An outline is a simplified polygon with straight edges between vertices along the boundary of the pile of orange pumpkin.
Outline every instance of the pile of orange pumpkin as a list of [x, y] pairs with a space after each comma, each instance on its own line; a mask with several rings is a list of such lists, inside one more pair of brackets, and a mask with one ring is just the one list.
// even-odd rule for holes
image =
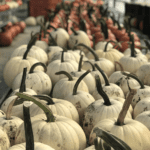
[[[5, 82], [12, 90], [11, 94], [4, 101], [1, 106], [0, 115], [0, 145], [1, 150], [14, 150], [18, 149], [35, 150], [93, 150], [110, 149], [114, 150], [118, 149], [123, 150], [146, 150], [150, 149], [150, 116], [150, 82], [149, 77], [150, 71], [150, 55], [149, 51], [145, 56], [138, 47], [139, 39], [135, 33], [127, 31], [128, 28], [120, 27], [119, 23], [114, 24], [114, 18], [107, 17], [103, 7], [95, 6], [95, 3], [85, 0], [77, 5], [78, 1], [65, 4], [58, 4], [52, 16], [49, 16], [49, 22], [41, 21], [41, 27], [40, 31], [36, 33], [32, 33], [28, 45], [22, 45], [13, 51], [9, 60], [6, 64], [3, 71], [3, 75]], [[145, 39], [146, 49], [150, 49], [150, 43]], [[64, 16], [68, 21], [57, 20]], [[124, 43], [127, 49], [122, 49]], [[72, 26], [68, 27], [70, 22], [72, 22]], [[77, 13], [80, 8], [81, 14]]]
[[0, 34], [0, 40], [1, 38], [0, 42], [0, 46], [2, 46], [2, 47], [11, 45], [11, 44], [13, 40], [18, 34], [23, 32], [26, 26], [25, 22], [23, 21], [22, 21], [12, 24], [12, 22], [8, 22], [6, 26], [2, 27]]

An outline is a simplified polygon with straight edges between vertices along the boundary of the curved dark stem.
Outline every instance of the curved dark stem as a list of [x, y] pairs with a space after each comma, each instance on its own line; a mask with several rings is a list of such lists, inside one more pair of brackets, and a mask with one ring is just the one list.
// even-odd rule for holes
[[80, 83], [87, 74], [90, 73], [90, 70], [87, 70], [86, 72], [79, 77], [74, 86], [73, 91], [73, 95], [77, 95], [77, 89]]
[[95, 59], [95, 61], [99, 61], [99, 58], [92, 48], [91, 48], [86, 45], [82, 43], [80, 43], [78, 44], [73, 47], [73, 50], [77, 48], [77, 46], [82, 46], [86, 48], [88, 49], [86, 50], [89, 50], [93, 55]]
[[115, 43], [117, 42], [111, 40], [107, 42], [104, 49], [104, 52], [107, 52], [107, 48], [109, 43], [111, 42]]
[[26, 143], [26, 150], [34, 150], [34, 139], [32, 127], [30, 116], [29, 109], [30, 108], [23, 105], [23, 109], [24, 119], [24, 127], [25, 131]]
[[54, 27], [55, 26], [49, 25], [47, 29], [52, 28], [56, 31], [58, 30]]
[[80, 30], [81, 30], [85, 32], [87, 32], [86, 23], [84, 22], [87, 22], [83, 19], [81, 19], [80, 24]]
[[[51, 39], [54, 46], [58, 46], [55, 40], [51, 34], [50, 32], [49, 35], [49, 47], [50, 45], [50, 41]], [[57, 34], [56, 37], [57, 39]]]
[[105, 86], [110, 86], [108, 79], [105, 74], [103, 70], [96, 64], [95, 65], [95, 66], [97, 69], [102, 75], [105, 81]]
[[95, 34], [92, 35], [93, 39], [93, 48], [95, 51]]
[[45, 64], [40, 62], [33, 64], [31, 68], [30, 69], [29, 74], [34, 72], [34, 69], [38, 66], [42, 66], [44, 68], [44, 72], [48, 71], [47, 70], [47, 68]]
[[92, 71], [96, 71], [95, 66], [89, 61], [84, 61], [90, 64], [92, 68]]
[[103, 34], [104, 32], [105, 39], [108, 39], [108, 30], [107, 25], [105, 21], [106, 20], [101, 19], [98, 21], [100, 21], [102, 29]]
[[96, 85], [98, 93], [101, 95], [104, 101], [104, 105], [109, 106], [111, 105], [109, 98], [105, 92], [103, 90], [100, 79], [98, 75], [95, 75]]
[[131, 53], [131, 57], [136, 57], [135, 52], [134, 40], [134, 36], [132, 34], [131, 37], [132, 44], [130, 44]]
[[23, 71], [23, 73], [20, 87], [19, 92], [23, 93], [24, 92], [26, 91], [26, 87], [25, 82], [26, 78], [27, 68], [24, 68]]
[[33, 37], [33, 39], [32, 37], [28, 44], [27, 49], [24, 54], [23, 57], [23, 59], [26, 59], [29, 52], [31, 48], [35, 43], [37, 39], [37, 35], [36, 33]]
[[47, 105], [51, 105], [55, 104], [51, 97], [47, 95], [34, 95], [32, 96], [36, 97], [41, 100], [45, 100], [47, 103]]
[[116, 65], [117, 63], [120, 67], [122, 72], [123, 71], [124, 71], [123, 67], [119, 62], [115, 61], [115, 71], [116, 69]]
[[134, 76], [136, 75], [125, 73], [126, 72], [122, 72], [122, 74], [128, 77], [130, 77], [136, 80], [140, 85], [141, 86], [140, 89], [144, 89], [145, 87], [143, 83], [137, 78], [139, 77]]
[[62, 51], [61, 59], [61, 63], [65, 62], [64, 61], [64, 52], [66, 51]]
[[74, 35], [78, 35], [79, 34], [75, 31], [73, 27], [69, 28], [71, 29], [74, 34]]
[[57, 75], [63, 74], [67, 76], [69, 81], [73, 81], [73, 78], [68, 72], [64, 71], [60, 71], [55, 73]]
[[83, 54], [82, 56], [81, 54], [79, 63], [78, 67], [78, 71], [81, 71], [83, 58]]

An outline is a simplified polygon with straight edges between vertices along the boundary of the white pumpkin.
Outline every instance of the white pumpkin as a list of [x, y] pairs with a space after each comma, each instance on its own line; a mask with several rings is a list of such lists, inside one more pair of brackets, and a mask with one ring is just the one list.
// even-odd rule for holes
[[146, 111], [141, 113], [135, 117], [135, 121], [136, 120], [142, 123], [143, 124], [150, 130], [150, 110], [148, 111]]
[[[66, 99], [59, 99], [53, 98], [53, 99], [48, 96], [44, 95], [35, 95], [33, 96], [39, 98], [43, 102], [51, 109], [52, 113], [57, 115], [64, 116], [73, 120], [77, 122], [78, 124], [79, 122], [79, 115], [74, 105], [70, 102], [66, 101]], [[33, 117], [37, 115], [42, 114], [44, 113], [42, 109], [40, 109], [37, 105], [33, 103], [30, 107], [30, 116]]]
[[[27, 57], [28, 54], [31, 48], [35, 42], [37, 38], [37, 35], [34, 35], [31, 39], [28, 44], [27, 49], [23, 56], [24, 57], [19, 56], [11, 58], [6, 64], [3, 71], [3, 75], [5, 83], [10, 87], [12, 87], [12, 83], [14, 79], [18, 74], [22, 72], [23, 68], [27, 67], [27, 70], [29, 70], [33, 64], [38, 63], [36, 62], [40, 62], [36, 59], [31, 57]], [[37, 70], [42, 70], [44, 69], [40, 66], [35, 69]]]
[[53, 56], [55, 53], [63, 51], [64, 50], [60, 47], [58, 46], [50, 46], [49, 45], [47, 54], [48, 56], [48, 62], [51, 62], [51, 60]]
[[67, 47], [67, 44], [69, 39], [69, 35], [67, 31], [65, 29], [61, 28], [57, 28], [57, 29], [53, 27], [54, 29], [51, 33], [52, 36], [55, 40], [58, 46], [63, 47]]
[[27, 26], [36, 26], [37, 25], [36, 18], [32, 16], [31, 16], [27, 18], [26, 17], [25, 22]]
[[[112, 98], [108, 98], [108, 97], [103, 90], [101, 86], [100, 80], [98, 76], [96, 76], [96, 81], [97, 89], [99, 93], [103, 98], [103, 102], [102, 100], [98, 100], [90, 104], [85, 111], [84, 116], [83, 125], [83, 129], [87, 137], [89, 137], [90, 133], [93, 128], [99, 121], [104, 119], [109, 118], [117, 117], [122, 108], [123, 104], [121, 102], [117, 101], [116, 100]], [[127, 114], [128, 119], [129, 118], [131, 118], [131, 115], [129, 111]]]
[[[125, 77], [127, 76], [123, 75], [121, 71], [117, 71], [115, 72], [109, 77], [109, 81], [110, 83], [114, 83], [118, 85], [119, 87], [120, 85], [120, 87], [124, 93], [125, 97], [126, 95], [129, 91], [129, 87], [131, 88], [132, 89], [136, 87], [139, 87], [139, 83], [134, 79], [130, 77]], [[125, 72], [128, 73], [130, 72]], [[129, 85], [128, 87], [128, 83]]]
[[[135, 87], [132, 89], [137, 89], [137, 93], [133, 96], [132, 103], [131, 104], [133, 108], [135, 107], [138, 102], [144, 98], [149, 97], [150, 97], [150, 87], [149, 86], [145, 86], [137, 77], [131, 74], [128, 74], [124, 72], [122, 73], [128, 77], [135, 78], [133, 79], [137, 80], [138, 83], [139, 81], [140, 87]], [[127, 97], [128, 95], [130, 93], [127, 93]]]
[[[102, 85], [102, 87], [104, 91], [107, 95], [109, 97], [113, 97], [111, 98], [115, 97], [119, 97], [124, 98], [125, 97], [123, 92], [121, 88], [117, 85], [112, 83], [109, 83], [108, 79], [105, 75], [105, 74], [101, 68], [96, 64], [95, 65], [95, 66], [101, 73], [105, 81], [105, 84]], [[96, 88], [92, 94], [96, 101], [97, 100], [102, 98], [101, 95], [100, 96], [97, 90]]]
[[[131, 53], [131, 49], [129, 48], [127, 48], [124, 52], [123, 54], [126, 56], [130, 55]], [[142, 54], [141, 50], [137, 48], [134, 49], [136, 54]]]
[[1, 126], [6, 133], [7, 133], [10, 143], [11, 146], [15, 144], [15, 135], [17, 131], [19, 126], [23, 123], [23, 120], [17, 117], [13, 116], [11, 116], [11, 111], [14, 104], [14, 102], [15, 100], [11, 102], [8, 107], [6, 115], [2, 117], [0, 117], [0, 128]]
[[[45, 110], [45, 114], [37, 115], [36, 117], [32, 118], [31, 118], [33, 133], [35, 142], [41, 142], [50, 146], [55, 149], [60, 150], [83, 150], [86, 146], [86, 138], [84, 133], [81, 127], [74, 121], [68, 118], [61, 116], [55, 115], [55, 117], [54, 117], [49, 108], [44, 105], [44, 104], [39, 103], [39, 100], [32, 97], [30, 97], [24, 94], [17, 93], [17, 96], [21, 97], [19, 98], [23, 98], [23, 97], [27, 100], [35, 102], [40, 108], [45, 108], [42, 110]], [[16, 141], [15, 139], [16, 144], [18, 144], [24, 142], [25, 142], [24, 124], [22, 124], [16, 134]], [[60, 135], [61, 133], [61, 137]]]
[[141, 149], [146, 150], [150, 148], [150, 143], [148, 142], [150, 137], [150, 133], [147, 127], [145, 126], [141, 123], [137, 121], [127, 118], [125, 118], [127, 112], [133, 96], [136, 92], [136, 90], [131, 90], [131, 92], [129, 95], [129, 96], [125, 102], [121, 112], [120, 113], [118, 119], [116, 118], [112, 118], [103, 120], [98, 122], [93, 129], [90, 135], [89, 142], [92, 143], [93, 143], [94, 139], [95, 139], [96, 135], [93, 131], [97, 127], [104, 130], [105, 131], [109, 132], [122, 140], [133, 150]]
[[[108, 41], [103, 51], [103, 49], [97, 49], [95, 52], [99, 58], [105, 58], [109, 60], [114, 63], [116, 62], [114, 61], [119, 61], [124, 55], [116, 49], [112, 48], [107, 51], [108, 44], [111, 42], [115, 42], [113, 41]], [[93, 55], [89, 52], [87, 55], [86, 55], [88, 59], [94, 59]]]
[[[73, 32], [70, 36], [69, 39], [68, 44], [69, 48], [73, 49], [74, 45], [80, 43], [82, 43], [90, 47], [90, 42], [89, 38], [85, 32], [80, 30], [78, 31], [76, 31], [72, 28], [71, 28]], [[86, 48], [84, 47], [79, 46], [76, 48], [81, 50], [86, 54], [88, 52]]]
[[48, 49], [48, 44], [44, 41], [37, 40], [35, 44], [35, 46], [36, 46], [42, 49], [47, 53]]
[[[63, 74], [67, 75], [68, 78], [64, 78], [58, 81], [55, 85], [53, 89], [53, 93], [52, 94], [54, 98], [64, 99], [68, 94], [72, 93], [73, 89], [75, 84], [78, 79], [77, 77], [72, 77], [69, 73], [62, 71], [57, 73], [59, 76], [59, 74]], [[79, 85], [78, 90], [85, 91], [85, 92], [89, 92], [88, 88], [85, 82], [83, 81], [81, 81]], [[87, 73], [83, 73], [85, 74], [89, 73], [89, 71], [85, 72]], [[82, 75], [80, 78], [82, 79]]]
[[64, 60], [63, 56], [64, 52], [62, 52], [61, 60], [56, 60], [50, 63], [49, 64], [47, 67], [47, 73], [51, 79], [53, 86], [61, 79], [65, 77], [64, 75], [57, 75], [56, 77], [55, 73], [61, 71], [65, 71], [69, 73], [72, 71], [77, 70], [78, 66], [78, 65], [75, 61], [71, 60]]
[[[38, 142], [34, 142], [34, 150], [56, 150], [51, 147], [45, 144]], [[8, 150], [26, 150], [26, 143], [21, 143], [23, 144], [17, 144], [9, 148]]]
[[[95, 50], [100, 50], [98, 49], [104, 50], [107, 43], [107, 41], [102, 41], [98, 42], [95, 46]], [[110, 42], [107, 47], [107, 50], [109, 50], [113, 48], [113, 46]]]
[[[28, 55], [30, 57], [32, 57], [45, 64], [48, 62], [48, 57], [45, 51], [39, 47], [35, 46], [32, 46], [32, 47], [29, 52]], [[27, 45], [22, 45], [20, 46], [16, 49], [15, 49], [11, 55], [10, 59], [17, 56], [23, 56], [25, 52], [27, 49]]]
[[142, 54], [135, 54], [134, 39], [133, 34], [132, 36], [132, 44], [130, 46], [131, 51], [131, 55], [129, 55], [122, 57], [119, 61], [119, 62], [122, 66], [125, 72], [126, 71], [127, 71], [131, 73], [136, 73], [139, 68], [143, 65], [147, 63], [148, 61], [146, 56]]
[[3, 150], [8, 150], [9, 146], [10, 148], [10, 143], [7, 135], [5, 131], [2, 130], [4, 129], [0, 127], [0, 149]]
[[[39, 62], [39, 63], [34, 64], [30, 69], [31, 70], [27, 73], [26, 78], [25, 85], [26, 83], [26, 88], [32, 89], [33, 90], [38, 94], [45, 94], [49, 95], [51, 91], [52, 87], [52, 83], [50, 78], [47, 74], [42, 71], [34, 71], [34, 69], [38, 66], [42, 66], [44, 69], [46, 73], [47, 68], [44, 64]], [[17, 75], [14, 80], [12, 84], [12, 89], [15, 90], [19, 88], [21, 84], [21, 80], [23, 73], [21, 73]]]
[[143, 65], [137, 70], [136, 74], [141, 81], [144, 83], [142, 84], [149, 85], [150, 85], [150, 77], [149, 79], [150, 75], [150, 64], [148, 61], [148, 63]]

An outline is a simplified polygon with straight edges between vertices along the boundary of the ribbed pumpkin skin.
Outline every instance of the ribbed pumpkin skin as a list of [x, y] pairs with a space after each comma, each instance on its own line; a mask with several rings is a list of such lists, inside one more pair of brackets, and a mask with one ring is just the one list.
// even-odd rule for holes
[[[45, 120], [46, 120], [45, 114], [43, 115], [39, 115], [31, 119], [32, 123], [33, 132], [34, 136], [34, 141], [37, 142], [41, 142], [48, 145], [57, 150], [83, 150], [86, 146], [86, 138], [84, 133], [81, 127], [74, 121], [65, 117], [56, 115], [55, 116], [56, 121], [47, 123]], [[22, 124], [19, 129], [16, 135], [16, 144], [18, 144], [24, 142], [25, 142], [24, 128], [24, 124]]]
[[[111, 105], [109, 106], [104, 105], [104, 100], [98, 100], [89, 105], [85, 111], [84, 116], [83, 125], [83, 129], [87, 137], [91, 134], [90, 133], [95, 125], [100, 121], [104, 119], [109, 118], [118, 117], [119, 114], [122, 108], [123, 104], [120, 102], [110, 98]], [[128, 118], [132, 118], [130, 112], [128, 112], [127, 115]]]
[[2, 127], [0, 127], [0, 146], [1, 150], [8, 150], [9, 146], [10, 148], [10, 143], [7, 135], [5, 131], [4, 132]]
[[[53, 114], [58, 114], [56, 115], [64, 116], [73, 120], [77, 122], [78, 124], [79, 122], [79, 115], [75, 107], [72, 103], [67, 101], [63, 99], [59, 99], [53, 98], [53, 102], [56, 103], [52, 105], [48, 105], [51, 110]], [[30, 107], [30, 113], [31, 117], [33, 117], [40, 114], [44, 114], [43, 110], [37, 106], [37, 105], [33, 103]], [[47, 102], [42, 100], [40, 101], [43, 101], [45, 103]]]
[[[20, 56], [16, 57], [14, 57], [9, 60], [6, 64], [3, 71], [3, 75], [5, 83], [11, 88], [12, 87], [12, 83], [14, 79], [18, 74], [22, 72], [25, 67], [27, 67], [27, 70], [29, 70], [33, 64], [38, 63], [36, 62], [40, 62], [36, 59], [31, 57], [27, 57], [27, 59], [22, 59], [22, 57]], [[35, 70], [39, 70], [43, 71], [43, 67], [39, 66], [35, 68]]]
[[[47, 145], [43, 144], [39, 142], [34, 142], [34, 147], [35, 145], [34, 150], [54, 150], [54, 149]], [[26, 150], [26, 143], [21, 143], [23, 144], [18, 144], [13, 146], [8, 149], [9, 150]]]
[[[26, 88], [29, 88], [33, 90], [38, 94], [45, 94], [49, 95], [51, 91], [52, 87], [52, 83], [50, 77], [45, 73], [41, 71], [34, 71], [34, 72], [30, 74], [31, 73], [28, 73], [26, 78], [25, 85], [26, 83]], [[12, 89], [14, 90], [20, 87], [22, 76], [23, 73], [21, 73], [17, 75], [14, 80], [12, 84]]]
[[[141, 123], [137, 121], [127, 118], [124, 121], [125, 125], [121, 126], [114, 125], [117, 120], [117, 118], [113, 118], [111, 119], [106, 119], [101, 121], [96, 124], [94, 128], [97, 127], [98, 127], [104, 130], [113, 134], [117, 137], [124, 141], [132, 150], [146, 150], [150, 149], [150, 144], [149, 140], [150, 138], [150, 133], [147, 127], [145, 126]], [[95, 137], [96, 137], [94, 132], [93, 134], [93, 130], [90, 135], [89, 142], [92, 144]]]
[[[32, 57], [45, 64], [47, 63], [48, 59], [48, 57], [45, 51], [39, 47], [35, 46], [32, 46], [28, 54], [29, 57]], [[25, 52], [27, 49], [27, 45], [21, 45], [21, 46], [14, 50], [13, 53], [12, 53], [10, 58], [12, 58], [18, 56], [23, 56]]]
[[52, 84], [55, 85], [56, 83], [57, 82], [61, 79], [67, 77], [64, 75], [55, 75], [55, 73], [61, 71], [65, 71], [69, 73], [73, 71], [77, 70], [78, 66], [78, 65], [75, 61], [71, 60], [65, 60], [65, 62], [61, 63], [61, 62], [60, 60], [56, 60], [50, 63], [49, 64], [47, 67], [47, 73], [51, 79], [52, 80]]

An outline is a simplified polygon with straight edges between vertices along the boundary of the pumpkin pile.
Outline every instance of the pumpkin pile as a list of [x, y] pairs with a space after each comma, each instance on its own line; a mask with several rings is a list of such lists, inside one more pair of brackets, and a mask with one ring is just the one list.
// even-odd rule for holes
[[11, 45], [11, 44], [13, 40], [19, 33], [23, 33], [26, 26], [25, 22], [23, 21], [19, 21], [21, 22], [11, 23], [13, 22], [8, 22], [6, 26], [2, 27], [0, 30], [0, 40], [1, 38], [0, 42], [0, 46], [2, 46], [2, 47]]
[[[57, 5], [56, 9], [51, 11], [48, 20], [45, 19], [40, 22], [41, 27], [39, 32], [35, 33], [32, 32], [28, 45], [22, 45], [14, 50], [9, 60], [4, 67], [3, 75], [5, 82], [12, 90], [11, 94], [5, 99], [1, 106], [0, 115], [0, 145], [1, 150], [14, 150], [19, 148], [29, 150], [39, 149], [50, 150], [96, 150], [105, 149], [138, 150], [136, 149], [146, 150], [150, 149], [150, 128], [149, 124], [150, 108], [150, 83], [149, 76], [150, 72], [149, 53], [144, 56], [136, 44], [138, 38], [136, 34], [131, 32], [123, 27], [119, 28], [119, 23], [114, 23], [115, 18], [107, 16], [108, 11], [104, 9], [103, 5], [98, 5], [88, 0], [85, 1], [63, 2]], [[148, 50], [150, 44], [145, 40]], [[126, 41], [121, 41], [121, 39], [126, 39]]]

